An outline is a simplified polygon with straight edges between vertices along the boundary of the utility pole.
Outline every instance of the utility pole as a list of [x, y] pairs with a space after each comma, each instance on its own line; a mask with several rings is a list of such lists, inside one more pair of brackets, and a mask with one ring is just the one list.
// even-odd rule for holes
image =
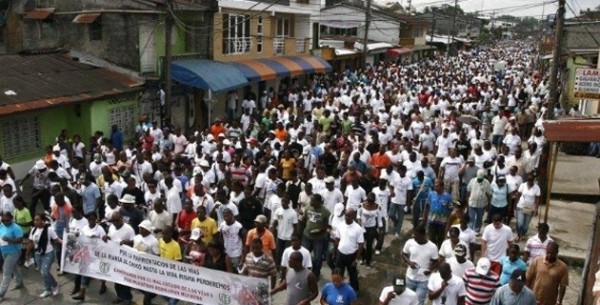
[[408, 0], [408, 3], [407, 14], [410, 15], [411, 9], [412, 0]]
[[558, 84], [558, 76], [562, 45], [563, 27], [564, 23], [565, 11], [565, 4], [566, 0], [559, 0], [559, 5], [556, 20], [555, 37], [553, 55], [553, 62], [551, 68], [549, 87], [550, 94], [548, 103], [547, 116], [547, 120], [554, 120], [554, 110], [555, 106], [559, 103]]
[[163, 81], [165, 88], [165, 95], [164, 118], [163, 127], [168, 127], [171, 123], [172, 90], [171, 72], [172, 52], [172, 39], [173, 17], [171, 14], [171, 10], [170, 5], [171, 0], [166, 0], [165, 7], [166, 11], [165, 28], [165, 55], [163, 59]]
[[368, 38], [371, 19], [371, 8], [372, 0], [367, 0], [366, 6], [367, 5], [365, 13], [365, 24], [363, 42], [363, 48], [362, 61], [364, 67], [365, 65], [365, 68], [367, 63], [368, 49], [367, 47], [368, 43]]
[[[451, 42], [452, 44], [448, 46], [450, 48], [451, 45], [455, 45], [455, 41], [454, 41], [456, 33], [456, 25], [458, 4], [458, 0], [455, 0], [454, 7], [453, 23], [452, 32], [452, 40]], [[454, 49], [454, 48], [455, 47], [451, 48]]]
[[432, 9], [432, 21], [431, 34], [430, 41], [431, 45], [433, 43], [433, 39], [435, 31], [436, 21], [436, 10], [434, 9]]

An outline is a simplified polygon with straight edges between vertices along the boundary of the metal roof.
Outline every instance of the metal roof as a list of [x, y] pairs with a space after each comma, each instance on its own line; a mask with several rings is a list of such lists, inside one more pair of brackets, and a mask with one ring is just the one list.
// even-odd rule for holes
[[89, 13], [85, 14], [79, 14], [74, 18], [72, 22], [74, 23], [85, 24], [90, 24], [94, 22], [100, 15], [100, 13]]
[[23, 19], [28, 19], [43, 20], [47, 18], [52, 14], [54, 13], [55, 9], [56, 8], [37, 8], [33, 10], [28, 12], [27, 12]]
[[107, 69], [96, 67], [80, 63], [75, 59], [63, 54], [46, 54], [30, 56], [10, 55], [0, 56], [0, 65], [3, 69], [0, 75], [0, 115], [12, 114], [25, 111], [56, 106], [62, 104], [91, 100], [132, 91], [139, 90], [144, 81]]

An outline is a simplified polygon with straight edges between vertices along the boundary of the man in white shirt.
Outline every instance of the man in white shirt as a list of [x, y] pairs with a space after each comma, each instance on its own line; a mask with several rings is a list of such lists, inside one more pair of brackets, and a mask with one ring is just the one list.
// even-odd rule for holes
[[437, 268], [438, 258], [438, 249], [436, 245], [427, 239], [426, 225], [421, 224], [413, 229], [413, 238], [408, 240], [403, 246], [402, 255], [403, 260], [408, 266], [406, 273], [407, 283], [407, 287], [417, 293], [419, 305], [424, 305], [428, 291], [427, 287], [431, 272]]
[[347, 208], [345, 215], [345, 222], [339, 224], [334, 230], [334, 244], [335, 250], [334, 254], [336, 268], [340, 269], [342, 278], [345, 270], [348, 269], [350, 284], [355, 291], [359, 291], [358, 273], [356, 263], [362, 256], [362, 251], [364, 243], [364, 229], [355, 221], [356, 217], [356, 210]]
[[297, 231], [298, 216], [295, 210], [290, 207], [290, 201], [288, 195], [284, 193], [281, 198], [281, 206], [274, 211], [272, 219], [271, 231], [276, 233], [276, 248], [278, 250], [276, 263], [280, 263], [283, 255], [283, 250], [291, 244], [291, 235]]
[[[363, 202], [367, 199], [366, 192], [359, 184], [356, 178], [352, 180], [352, 184], [346, 188], [345, 192], [346, 202], [346, 208], [349, 209], [358, 210], [362, 202]], [[332, 209], [329, 210], [332, 211]]]
[[447, 263], [451, 266], [452, 274], [462, 279], [463, 276], [466, 270], [475, 267], [472, 261], [467, 258], [467, 248], [462, 244], [458, 244], [454, 249], [454, 256], [448, 259], [447, 258]]
[[173, 222], [177, 217], [178, 213], [182, 210], [182, 204], [179, 189], [173, 185], [173, 177], [167, 176], [164, 180], [167, 189], [166, 198], [166, 209], [168, 213], [172, 216]]
[[344, 203], [344, 196], [339, 188], [335, 188], [335, 181], [334, 177], [330, 176], [325, 179], [325, 183], [326, 189], [320, 191], [322, 197], [324, 202], [324, 206], [332, 213], [336, 203]]
[[459, 171], [463, 164], [462, 158], [458, 156], [455, 149], [449, 149], [449, 155], [443, 159], [440, 165], [439, 173], [438, 177], [443, 177], [444, 185], [447, 192], [451, 193], [454, 201], [459, 200], [459, 188], [460, 184]]
[[447, 263], [443, 263], [438, 267], [439, 273], [432, 274], [427, 286], [429, 291], [428, 296], [433, 305], [452, 305], [465, 304], [466, 290], [465, 285], [462, 279], [452, 274], [450, 265]]
[[412, 181], [407, 175], [407, 170], [405, 166], [399, 164], [398, 169], [398, 175], [388, 175], [387, 178], [389, 182], [392, 195], [389, 216], [394, 223], [395, 227], [394, 231], [396, 237], [400, 237], [405, 213], [407, 212], [407, 203], [412, 202], [412, 192], [413, 188]]
[[300, 234], [296, 233], [291, 235], [291, 245], [284, 250], [282, 254], [281, 261], [281, 281], [285, 280], [289, 261], [289, 256], [294, 252], [299, 252], [303, 255], [302, 265], [304, 268], [311, 269], [312, 267], [312, 260], [311, 256], [310, 251], [301, 245], [302, 238]]
[[503, 223], [502, 215], [497, 214], [492, 216], [492, 223], [486, 226], [483, 232], [481, 243], [481, 257], [487, 257], [491, 262], [491, 270], [499, 274], [501, 273], [501, 265], [499, 262], [501, 258], [507, 255], [507, 251], [510, 247], [512, 245], [513, 237], [512, 229]]
[[393, 285], [384, 287], [380, 295], [378, 305], [418, 305], [418, 299], [416, 293], [410, 289], [406, 288], [406, 282], [404, 276], [399, 276], [394, 279]]
[[[119, 244], [120, 245], [125, 245], [129, 243], [134, 240], [135, 235], [134, 230], [128, 223], [124, 223], [122, 215], [119, 211], [114, 211], [111, 217], [111, 224], [108, 231], [108, 234], [102, 238], [105, 243], [110, 240]], [[131, 303], [132, 299], [131, 288], [120, 284], [115, 284], [115, 290], [117, 298], [113, 303], [117, 302], [122, 302]]]

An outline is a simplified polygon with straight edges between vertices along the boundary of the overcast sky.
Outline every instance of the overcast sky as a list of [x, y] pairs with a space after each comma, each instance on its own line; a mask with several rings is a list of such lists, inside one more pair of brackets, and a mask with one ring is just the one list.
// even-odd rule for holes
[[[458, 0], [458, 3], [465, 12], [483, 11], [484, 14], [490, 16], [493, 10], [496, 10], [496, 15], [528, 16], [541, 17], [543, 12], [544, 15], [556, 13], [557, 8], [557, 4], [553, 3], [544, 5], [542, 3], [551, 1], [533, 0]], [[577, 13], [581, 10], [592, 9], [600, 4], [599, 0], [567, 0], [567, 4]], [[412, 0], [412, 6], [418, 10], [422, 9], [426, 6], [438, 6], [444, 4], [454, 5], [454, 0]], [[399, 2], [404, 6], [408, 6], [408, 0], [400, 0], [396, 1], [386, 0], [375, 0], [379, 3]], [[568, 18], [574, 15], [567, 7], [566, 13]], [[531, 6], [531, 8], [527, 7], [522, 6]]]

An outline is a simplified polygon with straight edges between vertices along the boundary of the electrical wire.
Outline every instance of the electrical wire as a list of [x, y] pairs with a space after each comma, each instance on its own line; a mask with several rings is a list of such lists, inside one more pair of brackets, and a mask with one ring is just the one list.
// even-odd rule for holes
[[587, 33], [592, 39], [596, 44], [598, 46], [600, 46], [600, 43], [596, 38], [591, 32], [587, 26], [582, 22], [578, 16], [574, 11], [570, 5], [565, 1], [566, 7], [575, 15], [575, 19], [583, 26]]

